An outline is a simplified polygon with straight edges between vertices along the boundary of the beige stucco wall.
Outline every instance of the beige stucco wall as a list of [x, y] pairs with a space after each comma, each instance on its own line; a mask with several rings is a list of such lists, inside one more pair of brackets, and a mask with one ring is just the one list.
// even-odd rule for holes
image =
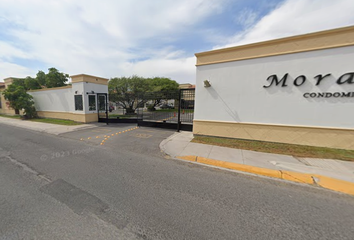
[[261, 124], [244, 123], [224, 122], [208, 121], [194, 120], [193, 131], [194, 134], [199, 135], [213, 136], [231, 138], [254, 140], [284, 143], [313, 146], [346, 149], [354, 150], [354, 129], [337, 129], [309, 127], [293, 126], [269, 125]]
[[81, 74], [79, 75], [74, 75], [70, 76], [72, 80], [72, 83], [83, 82], [99, 84], [108, 85], [108, 82], [109, 80], [105, 78], [98, 77], [85, 74]]
[[47, 118], [62, 119], [73, 120], [73, 121], [85, 123], [98, 122], [98, 117], [97, 113], [87, 114], [78, 114], [66, 112], [59, 112], [41, 111], [37, 111], [38, 116], [40, 117]]
[[302, 52], [320, 50], [348, 46], [352, 46], [354, 42], [354, 26], [341, 28], [318, 32], [279, 39], [240, 46], [221, 49], [198, 53], [195, 54], [197, 58], [197, 66], [219, 63], [249, 59], [289, 54]]
[[0, 114], [7, 114], [14, 115], [15, 113], [16, 112], [7, 105], [8, 101], [5, 99], [3, 94], [1, 93], [4, 91], [8, 84], [11, 84], [12, 80], [13, 79], [9, 78], [5, 80], [5, 88], [1, 88], [0, 91], [0, 97], [1, 103]]

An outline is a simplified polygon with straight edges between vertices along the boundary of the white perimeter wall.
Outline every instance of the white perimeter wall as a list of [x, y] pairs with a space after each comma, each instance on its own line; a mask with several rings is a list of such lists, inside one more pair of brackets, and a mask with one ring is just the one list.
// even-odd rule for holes
[[35, 104], [35, 107], [37, 111], [42, 111], [65, 112], [73, 112], [74, 110], [74, 100], [73, 93], [71, 88], [63, 88], [65, 89], [61, 89], [44, 91], [29, 92], [27, 92], [33, 96]]
[[[345, 128], [354, 128], [354, 98], [304, 98], [303, 94], [307, 92], [354, 92], [354, 84], [337, 85], [336, 80], [345, 73], [354, 72], [354, 46], [330, 49], [261, 58], [208, 65], [197, 66], [195, 120], [206, 120], [236, 122], [272, 124]], [[271, 75], [276, 74], [280, 80], [287, 72], [289, 75], [287, 83], [288, 87], [272, 86], [268, 88], [262, 87], [271, 83], [265, 80]], [[301, 87], [293, 86], [293, 80], [300, 75], [305, 75], [308, 79]], [[320, 86], [315, 86], [316, 81], [313, 77], [319, 74], [325, 75], [329, 73], [333, 74], [329, 77], [324, 79]], [[203, 80], [210, 80], [212, 87], [204, 88]]]
[[[27, 92], [32, 95], [34, 99], [35, 105], [37, 111], [65, 112], [70, 112], [80, 114], [97, 113], [97, 95], [96, 98], [96, 111], [89, 111], [88, 92], [94, 91], [95, 95], [98, 93], [108, 93], [108, 85], [90, 83], [82, 82], [72, 83], [72, 88], [57, 89], [53, 89], [42, 91]], [[75, 111], [75, 95], [83, 95], [83, 104], [84, 108], [83, 111]]]

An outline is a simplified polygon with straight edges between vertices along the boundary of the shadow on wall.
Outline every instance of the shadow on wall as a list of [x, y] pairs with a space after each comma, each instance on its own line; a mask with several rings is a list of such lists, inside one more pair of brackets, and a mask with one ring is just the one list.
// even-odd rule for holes
[[221, 96], [215, 89], [214, 87], [209, 87], [211, 88], [206, 88], [209, 93], [212, 97], [212, 98], [216, 100], [220, 99], [220, 102], [222, 102], [228, 115], [230, 115], [235, 122], [240, 122], [240, 119], [236, 111], [237, 110], [232, 110], [229, 105]]

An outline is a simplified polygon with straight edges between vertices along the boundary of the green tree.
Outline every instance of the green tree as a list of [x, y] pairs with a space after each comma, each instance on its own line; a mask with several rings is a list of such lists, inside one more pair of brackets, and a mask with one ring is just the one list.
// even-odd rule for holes
[[[59, 72], [56, 68], [48, 68], [49, 72], [45, 75], [45, 84], [47, 88], [59, 87], [66, 86], [66, 82], [68, 81], [69, 76], [70, 75]], [[40, 73], [40, 76], [42, 76], [42, 73]]]
[[178, 91], [179, 87], [179, 84], [174, 80], [169, 79], [171, 78], [159, 77], [155, 77], [151, 79], [148, 79], [150, 86], [151, 84], [152, 90], [152, 91], [156, 92], [163, 91]]
[[12, 83], [12, 85], [21, 86], [26, 89], [25, 79], [23, 78], [15, 78]]
[[29, 76], [25, 78], [24, 81], [25, 86], [26, 90], [30, 90], [41, 89], [41, 86], [36, 78], [33, 78]]
[[36, 78], [38, 82], [41, 86], [46, 86], [46, 74], [42, 71], [38, 71], [37, 75], [36, 73]]
[[136, 75], [132, 75], [134, 76], [128, 77], [113, 78], [108, 82], [109, 93], [109, 97], [110, 101], [115, 102], [121, 105], [126, 110], [127, 114], [134, 113], [136, 108], [144, 101], [138, 96], [143, 93], [151, 90], [151, 87], [147, 79], [140, 77]]
[[151, 110], [155, 110], [156, 106], [163, 102], [163, 100], [167, 101], [167, 100], [176, 98], [178, 95], [179, 85], [176, 81], [169, 79], [171, 78], [159, 77], [155, 77], [151, 79], [148, 79], [152, 93], [150, 94], [149, 95], [150, 100], [154, 100], [151, 106], [150, 107]]
[[19, 111], [23, 109], [24, 110], [24, 114], [29, 118], [31, 118], [35, 117], [36, 113], [34, 106], [33, 97], [27, 93], [25, 88], [23, 85], [23, 79], [19, 80], [21, 81], [16, 81], [16, 80], [10, 85], [8, 87], [3, 93], [5, 99], [9, 101], [10, 105], [10, 107], [14, 109], [16, 114], [19, 114]]
[[108, 86], [109, 90], [109, 97], [110, 101], [115, 102], [125, 108], [128, 115], [129, 114], [134, 113], [136, 108], [142, 104], [150, 100], [154, 101], [149, 107], [149, 109], [154, 110], [156, 106], [164, 100], [172, 99], [178, 95], [179, 84], [175, 81], [168, 78], [163, 77], [145, 78], [134, 75], [130, 77], [112, 78], [109, 82]]

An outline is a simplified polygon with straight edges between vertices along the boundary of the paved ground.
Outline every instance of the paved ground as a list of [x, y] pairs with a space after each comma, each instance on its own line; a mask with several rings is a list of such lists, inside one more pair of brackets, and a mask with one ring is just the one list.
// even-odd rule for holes
[[99, 123], [88, 124], [76, 125], [69, 126], [71, 125], [61, 125], [44, 123], [38, 122], [15, 119], [10, 118], [0, 117], [0, 124], [2, 123], [8, 125], [10, 125], [26, 129], [30, 129], [38, 132], [42, 132], [57, 135], [68, 132], [75, 131], [81, 129], [85, 129], [94, 128], [98, 125], [103, 125]]
[[[139, 111], [138, 113], [139, 117], [144, 119], [146, 121], [156, 121], [160, 122], [164, 121], [173, 123], [177, 123], [178, 119], [178, 111], [177, 109], [175, 110], [170, 112], [152, 111]], [[183, 123], [192, 123], [193, 121], [193, 117], [194, 113], [189, 111], [192, 111], [190, 110], [185, 110], [181, 109], [181, 114], [180, 121]], [[118, 109], [111, 112], [110, 114], [124, 114], [122, 110], [123, 109]]]
[[[0, 124], [0, 239], [249, 239], [354, 239], [354, 198], [348, 196], [310, 187], [225, 171], [165, 158], [159, 147], [159, 143], [174, 132], [157, 129], [141, 128], [118, 134], [124, 130], [134, 128], [134, 125], [105, 126], [68, 133], [57, 136]], [[107, 135], [114, 134], [103, 145], [94, 137]], [[82, 138], [91, 136], [91, 139], [79, 140]]]
[[161, 147], [166, 153], [172, 157], [185, 156], [196, 156], [245, 165], [269, 169], [280, 170], [285, 171], [289, 170], [301, 173], [312, 174], [317, 174], [354, 183], [354, 162], [329, 159], [300, 158], [286, 155], [265, 153], [246, 150], [236, 149], [216, 146], [191, 142], [193, 135], [191, 132], [180, 132], [172, 135], [161, 143]]

